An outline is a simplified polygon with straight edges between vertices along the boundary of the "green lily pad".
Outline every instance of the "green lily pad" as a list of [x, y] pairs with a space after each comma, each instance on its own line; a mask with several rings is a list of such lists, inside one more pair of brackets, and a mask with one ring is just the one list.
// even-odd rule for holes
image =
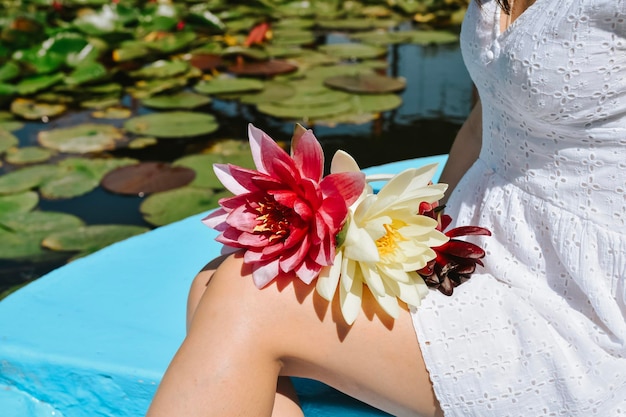
[[16, 78], [21, 74], [21, 70], [18, 64], [12, 61], [7, 61], [4, 65], [0, 66], [0, 82], [10, 81]]
[[248, 94], [240, 96], [239, 99], [242, 103], [251, 104], [256, 104], [281, 101], [295, 95], [296, 90], [290, 83], [277, 81], [270, 81], [265, 84], [265, 88], [259, 92], [254, 94]]
[[172, 111], [156, 113], [134, 117], [125, 122], [124, 128], [128, 131], [138, 135], [148, 135], [160, 138], [177, 138], [190, 137], [209, 134], [218, 129], [218, 123], [216, 119], [213, 115], [187, 111]]
[[381, 94], [379, 95], [353, 95], [351, 98], [353, 108], [360, 113], [377, 113], [392, 110], [402, 105], [402, 100], [400, 96], [393, 94]]
[[157, 139], [153, 137], [141, 137], [130, 141], [128, 144], [128, 148], [131, 149], [142, 149], [147, 147], [152, 146], [158, 143]]
[[308, 107], [327, 106], [331, 106], [335, 103], [338, 103], [349, 100], [351, 96], [346, 93], [329, 89], [318, 90], [311, 93], [298, 91], [298, 93], [292, 97], [279, 101], [280, 106], [293, 107]]
[[19, 141], [17, 137], [8, 131], [0, 128], [0, 154], [4, 153], [9, 149], [19, 144]]
[[128, 41], [130, 42], [123, 43], [117, 48], [113, 50], [112, 55], [114, 62], [125, 62], [143, 58], [151, 53], [150, 49], [142, 42], [138, 41]]
[[188, 83], [188, 78], [184, 77], [179, 77], [163, 79], [157, 79], [145, 81], [143, 80], [136, 83], [135, 86], [127, 88], [127, 92], [131, 94], [134, 98], [143, 99], [165, 92], [172, 90], [177, 90], [186, 87]]
[[60, 167], [69, 170], [73, 170], [87, 172], [99, 181], [110, 171], [117, 168], [138, 163], [138, 160], [131, 158], [92, 158], [72, 157], [61, 161], [58, 165]]
[[24, 127], [24, 123], [21, 122], [16, 120], [0, 120], [0, 130], [3, 130], [11, 132], [22, 129]]
[[288, 119], [300, 119], [304, 120], [322, 118], [328, 117], [344, 113], [350, 111], [351, 107], [349, 100], [343, 100], [323, 105], [317, 105], [297, 107], [289, 106], [282, 103], [267, 103], [259, 104], [257, 107], [260, 112], [276, 117]]
[[95, 111], [91, 114], [93, 118], [100, 119], [125, 119], [129, 118], [132, 114], [132, 110], [126, 107], [112, 106], [113, 107], [108, 107], [104, 109]]
[[348, 31], [363, 31], [371, 29], [375, 26], [373, 19], [355, 18], [331, 20], [318, 20], [318, 26], [322, 28], [327, 30]]
[[274, 30], [287, 29], [309, 29], [316, 25], [316, 21], [312, 19], [294, 18], [284, 18], [286, 19], [281, 19], [276, 22], [272, 26]]
[[21, 193], [3, 196], [0, 195], [0, 217], [5, 214], [11, 212], [27, 212], [36, 207], [39, 201], [37, 193], [32, 191], [27, 191]]
[[116, 95], [107, 96], [84, 100], [80, 102], [80, 107], [88, 109], [104, 109], [112, 107], [120, 106], [121, 101], [120, 96]]
[[196, 173], [194, 180], [189, 185], [189, 186], [201, 188], [223, 189], [224, 187], [213, 171], [213, 163], [226, 163], [224, 156], [216, 154], [199, 154], [186, 156], [177, 160], [172, 163], [172, 166], [180, 166], [192, 169]]
[[188, 70], [190, 65], [187, 61], [179, 60], [172, 61], [162, 60], [158, 60], [138, 70], [131, 72], [130, 75], [135, 78], [139, 78], [143, 79], [148, 78], [168, 78], [186, 73]]
[[227, 94], [238, 93], [245, 93], [262, 90], [264, 87], [264, 83], [259, 80], [248, 78], [216, 78], [214, 79], [200, 82], [194, 87], [197, 92], [209, 95]]
[[272, 45], [281, 46], [294, 46], [309, 45], [315, 43], [315, 34], [311, 31], [302, 30], [294, 29], [278, 29], [273, 31]]
[[343, 59], [368, 59], [377, 58], [385, 55], [387, 52], [386, 48], [363, 44], [355, 43], [339, 43], [333, 44], [321, 45], [318, 49], [321, 51], [333, 56]]
[[[13, 54], [13, 59], [17, 61], [22, 66], [26, 67], [30, 73], [34, 73], [41, 77], [44, 74], [51, 74], [59, 70], [65, 62], [65, 58], [63, 55], [45, 51], [37, 47], [25, 50], [20, 50]], [[43, 80], [49, 79], [45, 77], [41, 79]], [[39, 78], [36, 76], [35, 80]]]
[[46, 89], [62, 81], [65, 76], [61, 73], [56, 73], [48, 75], [41, 75], [30, 77], [24, 78], [16, 85], [17, 93], [21, 95], [29, 95]]
[[156, 50], [163, 53], [173, 53], [182, 49], [188, 46], [195, 40], [197, 35], [194, 32], [186, 31], [181, 32], [167, 33], [161, 33], [157, 36], [148, 40], [144, 40], [144, 45], [150, 49]]
[[84, 225], [81, 219], [69, 214], [53, 212], [32, 211], [30, 212], [13, 212], [0, 215], [0, 259], [26, 259], [33, 261], [49, 258], [51, 254], [40, 245], [44, 237], [52, 232], [71, 229]]
[[185, 187], [177, 189], [153, 194], [146, 198], [140, 206], [140, 210], [143, 215], [145, 221], [156, 226], [162, 226], [217, 207], [219, 198], [224, 194], [216, 194], [211, 190], [192, 187]]
[[168, 95], [158, 95], [143, 100], [142, 104], [147, 107], [159, 109], [191, 109], [209, 104], [212, 100], [206, 96], [187, 91], [183, 91]]
[[58, 116], [62, 114], [67, 110], [67, 106], [64, 104], [54, 104], [34, 101], [29, 99], [17, 98], [11, 104], [11, 110], [14, 114], [18, 115], [27, 120], [40, 120]]
[[195, 172], [191, 169], [180, 166], [173, 166], [164, 162], [143, 162], [138, 164], [121, 167], [111, 171], [102, 178], [101, 185], [107, 190], [113, 193], [131, 195], [138, 195], [142, 196], [156, 192], [160, 192], [182, 187], [190, 183], [195, 178]]
[[380, 94], [395, 92], [400, 91], [406, 88], [406, 80], [403, 78], [396, 78], [375, 74], [357, 74], [353, 75], [342, 75], [328, 78], [324, 80], [324, 84], [330, 87], [344, 91], [357, 93]]
[[75, 68], [64, 80], [67, 85], [80, 85], [104, 79], [108, 76], [108, 71], [103, 65], [98, 62], [86, 62]]
[[48, 235], [43, 239], [42, 244], [46, 248], [57, 251], [78, 251], [91, 253], [117, 242], [149, 231], [149, 228], [133, 225], [92, 225], [78, 227], [67, 230], [57, 231]]
[[86, 194], [96, 188], [99, 184], [98, 180], [87, 172], [72, 170], [62, 171], [52, 178], [44, 180], [40, 186], [39, 190], [42, 196], [47, 199], [66, 199], [75, 197]]
[[69, 67], [77, 67], [85, 64], [89, 62], [95, 62], [100, 56], [104, 52], [98, 46], [94, 45], [94, 39], [92, 39], [90, 43], [86, 44], [80, 51], [68, 53], [66, 57], [66, 62]]
[[372, 74], [375, 68], [372, 68], [368, 65], [361, 64], [346, 64], [323, 66], [317, 66], [308, 70], [306, 73], [306, 78], [313, 79], [323, 80], [330, 77], [344, 75], [367, 74]]
[[4, 174], [0, 178], [0, 194], [11, 194], [26, 191], [39, 186], [44, 180], [53, 176], [59, 172], [60, 168], [54, 165], [36, 165], [38, 166], [27, 167]]
[[83, 153], [98, 152], [115, 149], [117, 145], [116, 142], [124, 137], [122, 132], [114, 126], [102, 124], [85, 123], [75, 126], [39, 132], [38, 137], [38, 141], [42, 146], [62, 152], [73, 153]]
[[15, 164], [27, 164], [32, 163], [43, 162], [49, 159], [55, 153], [50, 150], [39, 147], [31, 146], [30, 147], [14, 148], [8, 150], [6, 155], [6, 159], [8, 163]]

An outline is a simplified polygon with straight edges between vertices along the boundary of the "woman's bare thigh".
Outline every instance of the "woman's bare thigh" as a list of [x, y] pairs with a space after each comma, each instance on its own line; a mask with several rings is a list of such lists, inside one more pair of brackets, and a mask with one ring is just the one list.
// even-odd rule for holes
[[[220, 297], [240, 297], [250, 315], [255, 315], [241, 320], [249, 325], [263, 327], [264, 333], [260, 335], [282, 365], [280, 375], [307, 377], [320, 380], [352, 396], [395, 415], [422, 415], [427, 416], [442, 415], [431, 384], [419, 347], [409, 312], [405, 310], [398, 319], [393, 320], [383, 312], [368, 291], [364, 291], [363, 309], [353, 326], [349, 326], [343, 321], [337, 302], [329, 303], [314, 292], [314, 285], [306, 285], [297, 279], [275, 282], [260, 290], [255, 287], [240, 257], [231, 257], [226, 260], [210, 281], [211, 292]], [[266, 323], [273, 323], [268, 329]]]

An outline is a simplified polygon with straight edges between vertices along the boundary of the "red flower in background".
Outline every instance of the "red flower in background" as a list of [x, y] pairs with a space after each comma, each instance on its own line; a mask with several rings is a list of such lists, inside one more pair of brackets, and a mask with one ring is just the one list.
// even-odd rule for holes
[[448, 231], [443, 232], [450, 224], [452, 220], [451, 216], [441, 213], [443, 207], [423, 203], [420, 207], [420, 214], [431, 217], [438, 222], [437, 230], [442, 232], [451, 239], [441, 246], [431, 248], [436, 252], [436, 258], [429, 262], [427, 266], [417, 271], [424, 279], [427, 285], [437, 289], [445, 295], [452, 295], [453, 288], [470, 278], [477, 265], [484, 266], [481, 260], [485, 255], [484, 250], [475, 244], [454, 238], [463, 236], [478, 235], [490, 236], [491, 232], [486, 228], [474, 226], [463, 226], [454, 228]]

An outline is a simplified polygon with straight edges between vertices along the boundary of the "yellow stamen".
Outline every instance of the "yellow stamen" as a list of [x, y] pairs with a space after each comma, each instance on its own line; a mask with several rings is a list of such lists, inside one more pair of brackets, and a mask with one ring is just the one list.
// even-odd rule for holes
[[274, 241], [286, 239], [289, 235], [289, 231], [290, 220], [294, 215], [293, 210], [276, 202], [267, 198], [264, 201], [258, 202], [258, 206], [256, 210], [259, 215], [255, 218], [258, 223], [254, 228], [253, 231], [258, 233], [267, 234], [269, 242], [273, 243]]
[[406, 240], [397, 230], [392, 224], [384, 224], [384, 227], [387, 233], [375, 242], [379, 253], [381, 257], [392, 254], [397, 250], [398, 246], [398, 242]]

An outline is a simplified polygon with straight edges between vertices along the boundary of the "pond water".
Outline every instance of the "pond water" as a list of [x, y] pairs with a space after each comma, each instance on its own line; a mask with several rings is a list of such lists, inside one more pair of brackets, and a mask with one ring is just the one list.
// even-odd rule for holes
[[[472, 84], [464, 67], [458, 45], [422, 46], [412, 44], [390, 46], [386, 59], [389, 63], [387, 75], [406, 77], [407, 87], [401, 94], [403, 103], [399, 108], [382, 114], [378, 120], [359, 125], [341, 124], [333, 127], [309, 125], [321, 142], [328, 161], [337, 148], [352, 154], [362, 167], [366, 167], [403, 159], [446, 153], [462, 121], [469, 112], [472, 98]], [[128, 156], [145, 161], [170, 161], [200, 149], [215, 138], [231, 138], [245, 140], [247, 123], [253, 123], [277, 140], [289, 140], [295, 121], [284, 121], [259, 113], [254, 107], [243, 105], [235, 101], [214, 100], [206, 109], [220, 120], [220, 130], [206, 137], [189, 140], [169, 140], [141, 150], [120, 150], [114, 152], [116, 156]], [[112, 194], [99, 187], [86, 195], [66, 200], [41, 200], [37, 208], [47, 211], [58, 211], [75, 214], [89, 224], [130, 224], [147, 226], [139, 211], [141, 197]], [[10, 261], [0, 260], [0, 294], [12, 287], [32, 280], [65, 263], [69, 256], [61, 255], [46, 262]], [[20, 139], [20, 146], [36, 145], [39, 130], [83, 122], [90, 119], [90, 112], [79, 112], [46, 123], [30, 122], [14, 133]], [[151, 113], [148, 109], [140, 108], [127, 97], [122, 104], [135, 108], [137, 114]], [[327, 43], [343, 41], [340, 35], [328, 35]], [[12, 169], [6, 162], [0, 169], [0, 175]]]

